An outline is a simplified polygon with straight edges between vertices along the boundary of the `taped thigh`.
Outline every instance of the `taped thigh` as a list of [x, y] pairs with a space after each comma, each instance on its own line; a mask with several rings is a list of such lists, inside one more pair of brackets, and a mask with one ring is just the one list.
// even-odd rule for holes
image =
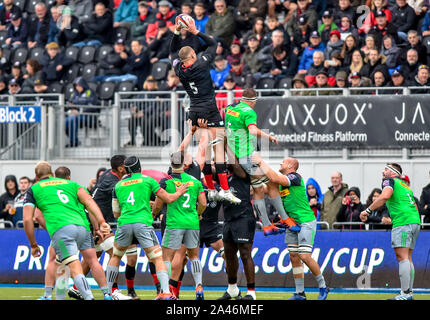
[[147, 255], [148, 260], [152, 260], [158, 258], [158, 257], [162, 257], [162, 251], [161, 247], [159, 247], [152, 250], [153, 251], [147, 252], [146, 256]]
[[112, 236], [106, 239], [99, 245], [100, 249], [106, 252], [114, 247], [114, 236]]
[[72, 255], [62, 260], [61, 262], [63, 265], [67, 265], [77, 260], [79, 260], [79, 256], [77, 255]]
[[127, 249], [125, 253], [127, 257], [128, 256], [137, 255], [137, 246], [133, 246], [133, 247]]

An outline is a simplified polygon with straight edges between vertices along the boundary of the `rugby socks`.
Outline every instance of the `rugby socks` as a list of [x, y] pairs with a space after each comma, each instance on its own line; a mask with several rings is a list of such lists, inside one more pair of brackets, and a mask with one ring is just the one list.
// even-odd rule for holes
[[263, 199], [259, 199], [261, 200], [253, 200], [253, 202], [254, 208], [260, 218], [262, 222], [264, 227], [269, 226], [272, 224], [269, 219], [267, 213], [265, 200]]
[[301, 278], [294, 278], [295, 287], [296, 289], [296, 293], [299, 294], [304, 292], [304, 277], [299, 277]]
[[105, 295], [110, 293], [108, 286], [104, 286], [106, 287], [102, 287], [100, 288], [104, 296]]
[[161, 287], [162, 292], [164, 293], [168, 293], [170, 292], [169, 287], [169, 274], [166, 272], [168, 271], [161, 270], [156, 272], [158, 280], [159, 279]]
[[[167, 269], [168, 275], [172, 274], [171, 273], [171, 262], [169, 261], [164, 261], [165, 264]], [[158, 278], [160, 282], [162, 281], [160, 280], [162, 279]], [[157, 278], [158, 276], [158, 271], [157, 273]]]
[[216, 172], [220, 183], [220, 187], [224, 190], [226, 191], [229, 190], [228, 180], [226, 171], [226, 167], [225, 163], [217, 164], [216, 162], [215, 166]]
[[106, 269], [106, 279], [108, 284], [109, 292], [112, 292], [113, 287], [115, 280], [118, 275], [119, 271], [119, 268], [115, 266], [108, 265]]
[[86, 300], [93, 300], [94, 298], [91, 291], [90, 287], [84, 275], [83, 274], [79, 274], [75, 276], [73, 280], [80, 293], [81, 293], [85, 301]]
[[317, 281], [319, 289], [320, 288], [325, 288], [326, 286], [325, 280], [322, 274], [321, 274], [317, 276], [315, 276], [315, 280]]
[[205, 163], [203, 167], [202, 171], [204, 175], [205, 181], [208, 188], [208, 189], [213, 190], [215, 190], [215, 186], [213, 180], [212, 172], [212, 168], [210, 163]]
[[125, 272], [126, 284], [128, 291], [133, 290], [134, 288], [134, 279], [136, 271], [136, 268], [127, 264]]
[[157, 277], [156, 272], [155, 264], [151, 262], [149, 262], [149, 267], [151, 275], [152, 275], [153, 281], [155, 285], [159, 284], [159, 281]]
[[252, 296], [254, 300], [256, 300], [255, 287], [255, 283], [248, 283], [247, 286], [248, 292], [247, 290], [247, 295], [248, 295]]
[[408, 258], [399, 262], [399, 273], [400, 279], [401, 289], [403, 293], [407, 292], [410, 288], [411, 278], [411, 272], [412, 272], [411, 268], [411, 264]]
[[281, 217], [282, 220], [284, 220], [288, 218], [289, 217], [285, 210], [280, 196], [278, 196], [274, 198], [269, 198], [269, 202], [272, 204], [276, 211]]
[[236, 281], [235, 280], [232, 284], [229, 279], [228, 289], [227, 287], [227, 293], [232, 297], [237, 297], [239, 295], [240, 291], [237, 285]]
[[45, 286], [44, 291], [44, 297], [52, 297], [53, 292], [54, 288], [53, 286]]
[[202, 268], [200, 259], [193, 259], [195, 260], [191, 260], [192, 272], [192, 276], [193, 276], [196, 287], [196, 289], [198, 285], [202, 285]]

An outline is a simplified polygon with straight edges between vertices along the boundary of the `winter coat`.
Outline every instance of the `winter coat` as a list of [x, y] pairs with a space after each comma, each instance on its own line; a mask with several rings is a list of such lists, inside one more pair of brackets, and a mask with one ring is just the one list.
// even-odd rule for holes
[[68, 47], [75, 43], [82, 41], [85, 37], [85, 35], [83, 31], [82, 26], [79, 22], [78, 18], [72, 15], [72, 19], [70, 24], [70, 28], [64, 28], [62, 31], [60, 28], [58, 36], [58, 41], [59, 45], [64, 47]]
[[193, 20], [195, 20], [195, 24], [197, 29], [198, 30], [203, 33], [206, 33], [206, 25], [209, 20], [209, 16], [207, 15], [206, 15], [200, 20], [196, 18]]
[[136, 0], [122, 0], [121, 3], [118, 8], [115, 12], [114, 17], [114, 22], [131, 22], [129, 23], [135, 22], [135, 21], [138, 16], [138, 1]]
[[401, 49], [394, 44], [396, 43], [393, 43], [393, 45], [391, 48], [387, 49], [382, 49], [381, 53], [387, 58], [386, 63], [385, 63], [388, 68], [395, 68], [397, 65], [398, 58], [401, 53]]
[[343, 43], [345, 43], [341, 40], [340, 40], [335, 43], [333, 43], [330, 41], [327, 42], [326, 47], [324, 51], [324, 56], [325, 60], [330, 60], [333, 54], [337, 52], [339, 53], [342, 51]]
[[122, 69], [123, 73], [127, 73], [132, 74], [138, 77], [138, 82], [137, 84], [138, 88], [142, 88], [144, 81], [147, 77], [149, 75], [151, 66], [148, 55], [144, 49], [142, 49], [141, 53], [137, 56], [133, 54], [127, 59], [126, 63]]
[[308, 23], [308, 26], [310, 30], [315, 30], [317, 29], [318, 21], [318, 14], [311, 6], [301, 13], [298, 7], [293, 13], [290, 19], [286, 24], [286, 30], [289, 36], [289, 37], [293, 37], [295, 33], [295, 32], [300, 31], [299, 24], [299, 19], [301, 16], [305, 17]]
[[231, 68], [231, 67], [226, 60], [226, 64], [224, 69], [220, 70], [216, 68], [210, 70], [211, 77], [216, 88], [218, 89], [222, 87], [224, 83], [224, 82], [228, 75]]
[[221, 39], [227, 47], [230, 47], [234, 37], [235, 31], [235, 22], [233, 13], [226, 8], [223, 14], [221, 15], [215, 11], [210, 17], [206, 25], [206, 34], [213, 37]]
[[93, 11], [93, 5], [92, 0], [70, 0], [68, 4], [68, 5], [72, 10], [72, 14], [78, 18], [80, 24], [87, 21], [91, 18]]
[[361, 69], [360, 73], [362, 77], [373, 78], [373, 74], [378, 71], [380, 71], [384, 73], [386, 80], [389, 76], [388, 67], [386, 66], [386, 62], [387, 58], [386, 57], [382, 55], [380, 59], [373, 65], [369, 62], [368, 63], [368, 58], [364, 59], [365, 64], [364, 64], [362, 69]]
[[[0, 219], [4, 219], [8, 221], [11, 221], [11, 217], [8, 212], [9, 211], [3, 211], [8, 203], [13, 202], [15, 198], [18, 194], [19, 193], [18, 188], [18, 183], [16, 177], [13, 175], [9, 175], [5, 177], [4, 187], [6, 191], [6, 192], [1, 195], [0, 198]], [[8, 181], [10, 181], [10, 180], [14, 181], [16, 186], [16, 192], [13, 194], [9, 192], [6, 186]]]
[[142, 17], [139, 15], [136, 19], [131, 28], [131, 34], [133, 38], [142, 41], [146, 41], [146, 32], [149, 25], [155, 22], [155, 14], [151, 12], [148, 12], [147, 16]]
[[98, 40], [104, 44], [108, 44], [113, 43], [114, 34], [113, 23], [112, 24], [113, 18], [111, 11], [106, 11], [104, 15], [100, 17], [95, 14], [92, 14], [90, 19], [83, 23], [83, 30], [89, 40]]
[[262, 62], [258, 59], [259, 52], [258, 48], [256, 51], [252, 52], [248, 50], [243, 54], [242, 58], [242, 62], [244, 66], [243, 73], [245, 74], [249, 72], [252, 74], [255, 73], [259, 72], [262, 66]]
[[[423, 214], [425, 215], [424, 219], [424, 223], [430, 223], [430, 184], [429, 184], [423, 188], [422, 191], [419, 202], [423, 209]], [[429, 208], [425, 209], [424, 208], [426, 204], [428, 207]]]
[[[322, 193], [321, 188], [317, 181], [313, 178], [309, 178], [306, 183], [306, 191], [309, 185], [311, 185], [315, 187], [316, 191], [316, 195], [311, 197], [309, 195], [307, 191], [306, 192], [308, 200], [309, 202], [312, 198], [316, 198], [317, 202], [317, 204], [316, 205], [312, 205], [311, 208], [314, 213], [315, 217], [317, 221], [320, 221], [321, 217], [321, 208], [324, 197]], [[317, 229], [321, 229], [321, 228], [320, 224], [319, 226], [318, 224]]]
[[322, 42], [315, 48], [310, 45], [304, 49], [298, 68], [298, 70], [308, 70], [308, 68], [312, 65], [313, 61], [313, 55], [315, 51], [320, 51], [324, 52], [325, 48], [325, 46]]
[[345, 193], [348, 189], [348, 185], [343, 183], [341, 189], [335, 193], [332, 186], [325, 192], [324, 197], [322, 204], [321, 211], [321, 221], [325, 221], [329, 223], [331, 228], [332, 223], [336, 221], [336, 217], [338, 213], [341, 206], [342, 200]]
[[7, 29], [7, 34], [6, 38], [11, 38], [11, 44], [17, 41], [18, 41], [24, 44], [26, 43], [28, 35], [27, 21], [26, 20], [22, 18], [21, 23], [17, 30], [15, 30], [15, 28], [11, 23]]
[[[240, 21], [253, 21], [255, 18], [260, 17], [265, 18], [266, 14], [267, 1], [265, 0], [240, 0], [236, 10], [236, 19]], [[250, 8], [256, 8], [257, 10], [256, 12], [252, 12]]]
[[392, 23], [397, 31], [406, 33], [414, 27], [416, 16], [415, 11], [408, 4], [404, 5], [406, 6], [400, 7], [397, 5], [391, 10], [392, 12]]
[[[46, 81], [50, 82], [55, 81], [60, 81], [66, 73], [68, 68], [74, 63], [74, 60], [66, 56], [62, 53], [58, 53], [52, 60], [46, 52], [42, 59], [43, 71]], [[60, 65], [64, 66], [61, 71], [57, 71], [56, 68]]]
[[40, 27], [38, 32], [38, 30], [39, 18], [35, 16], [31, 18], [31, 19], [28, 23], [28, 30], [29, 32], [27, 41], [37, 41], [40, 46], [43, 46], [47, 44], [49, 33], [50, 26], [50, 22], [51, 18], [49, 13], [47, 10], [47, 12], [41, 23]]
[[[84, 78], [80, 77], [79, 77], [74, 80], [73, 84], [74, 84], [74, 90], [70, 98], [69, 102], [75, 105], [80, 105], [78, 106], [87, 105], [97, 105], [98, 101], [97, 97], [95, 93], [88, 85], [88, 84]], [[84, 108], [83, 112], [98, 112], [98, 109], [92, 108]], [[83, 91], [79, 93], [76, 89], [75, 85], [79, 85], [79, 86], [83, 87]]]

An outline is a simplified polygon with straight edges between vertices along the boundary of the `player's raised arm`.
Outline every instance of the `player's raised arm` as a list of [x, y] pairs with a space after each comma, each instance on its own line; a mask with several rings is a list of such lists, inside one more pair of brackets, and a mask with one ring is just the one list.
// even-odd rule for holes
[[253, 124], [248, 127], [249, 131], [249, 133], [259, 138], [264, 138], [276, 144], [276, 145], [278, 144], [278, 140], [273, 136], [266, 133], [260, 129], [254, 124]]
[[[188, 28], [186, 28], [187, 31], [203, 39], [208, 46], [205, 51], [205, 56], [210, 54], [210, 60], [213, 60], [215, 57], [218, 44], [216, 40], [197, 30], [194, 20], [190, 20], [189, 23]], [[213, 61], [209, 61], [207, 62], [211, 62]]]
[[264, 162], [259, 154], [255, 154], [251, 156], [252, 162], [253, 162], [259, 166], [265, 174], [267, 178], [274, 183], [281, 184], [279, 185], [286, 186], [290, 186], [290, 182], [288, 178], [286, 176], [282, 175], [279, 174], [272, 170], [268, 164]]

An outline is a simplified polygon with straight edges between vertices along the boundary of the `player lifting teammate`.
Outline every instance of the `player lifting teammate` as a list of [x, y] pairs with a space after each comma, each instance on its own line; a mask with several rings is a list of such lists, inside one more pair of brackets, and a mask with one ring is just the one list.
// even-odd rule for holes
[[315, 216], [308, 203], [306, 192], [306, 188], [301, 175], [297, 173], [299, 164], [296, 158], [287, 158], [281, 163], [280, 174], [278, 174], [274, 171], [261, 159], [260, 155], [256, 154], [252, 156], [252, 161], [258, 165], [270, 180], [269, 184], [271, 183], [277, 185], [280, 191], [284, 208], [299, 225], [301, 228], [299, 233], [286, 230], [286, 234], [285, 241], [288, 246], [291, 261], [294, 280], [296, 288], [296, 293], [288, 300], [306, 300], [306, 296], [304, 292], [304, 277], [303, 262], [308, 266], [318, 284], [319, 290], [318, 300], [326, 300], [329, 290], [326, 286], [325, 281], [318, 264], [311, 256], [316, 228], [316, 221]]
[[[245, 172], [251, 176], [251, 183], [254, 190], [254, 195], [253, 204], [255, 209], [262, 221], [265, 236], [284, 232], [284, 229], [280, 229], [271, 223], [267, 215], [265, 199], [264, 184], [269, 181], [257, 166], [251, 162], [251, 156], [255, 151], [256, 138], [264, 138], [274, 143], [278, 143], [277, 139], [261, 130], [257, 126], [257, 114], [253, 109], [257, 102], [257, 93], [252, 87], [244, 90], [240, 102], [227, 106], [225, 119], [226, 125], [227, 145], [234, 153]], [[298, 232], [300, 228], [293, 220], [289, 218], [283, 207], [278, 188], [273, 184], [267, 184], [268, 190], [269, 200], [281, 217], [279, 225], [283, 228], [288, 228], [292, 231]]]
[[186, 30], [202, 39], [208, 46], [202, 55], [197, 56], [196, 52], [189, 46], [179, 47], [179, 42], [181, 26], [176, 20], [176, 28], [170, 44], [170, 51], [172, 55], [178, 53], [179, 59], [175, 59], [172, 64], [175, 71], [190, 98], [191, 102], [189, 113], [189, 118], [192, 122], [192, 132], [198, 129], [198, 119], [204, 119], [209, 129], [211, 140], [210, 144], [213, 146], [214, 152], [215, 167], [220, 182], [221, 190], [217, 193], [212, 178], [212, 171], [210, 161], [210, 156], [211, 152], [208, 151], [207, 160], [203, 168], [203, 171], [209, 191], [209, 198], [213, 201], [216, 197], [234, 203], [240, 203], [239, 199], [233, 195], [229, 188], [227, 178], [225, 161], [224, 140], [224, 124], [216, 104], [214, 87], [210, 73], [215, 54], [216, 54], [217, 42], [213, 39], [197, 30], [193, 19], [189, 19]]
[[420, 229], [420, 217], [412, 190], [399, 178], [402, 174], [402, 169], [400, 165], [396, 163], [390, 163], [385, 166], [383, 173], [382, 192], [379, 196], [365, 211], [361, 212], [360, 217], [362, 220], [374, 210], [385, 204], [389, 210], [393, 225], [391, 233], [391, 240], [399, 265], [399, 272], [401, 288], [401, 293], [390, 300], [413, 300], [412, 292], [415, 272], [412, 260], [412, 253], [416, 243]]

